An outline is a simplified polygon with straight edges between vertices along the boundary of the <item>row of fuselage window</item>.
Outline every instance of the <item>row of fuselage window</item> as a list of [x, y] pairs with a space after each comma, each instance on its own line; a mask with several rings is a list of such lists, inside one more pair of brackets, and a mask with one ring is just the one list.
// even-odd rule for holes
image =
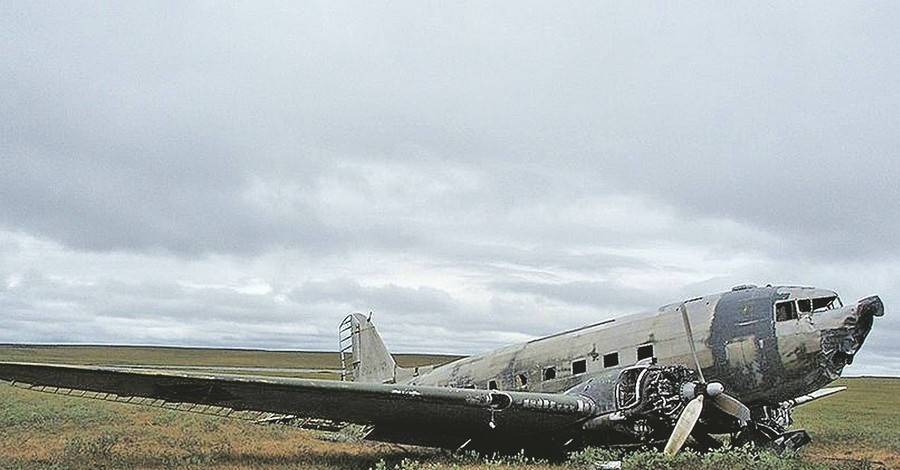
[[[619, 367], [619, 352], [612, 352], [603, 355], [603, 368]], [[637, 361], [653, 357], [654, 353], [652, 344], [648, 344], [637, 347]], [[571, 367], [571, 372], [573, 376], [582, 374], [587, 371], [587, 359], [579, 359], [572, 362]], [[550, 366], [543, 369], [542, 377], [544, 381], [554, 380], [558, 378], [556, 366]], [[528, 376], [524, 373], [515, 374], [514, 381], [514, 388], [519, 389], [528, 385]], [[497, 380], [489, 380], [487, 388], [492, 390], [500, 388]]]

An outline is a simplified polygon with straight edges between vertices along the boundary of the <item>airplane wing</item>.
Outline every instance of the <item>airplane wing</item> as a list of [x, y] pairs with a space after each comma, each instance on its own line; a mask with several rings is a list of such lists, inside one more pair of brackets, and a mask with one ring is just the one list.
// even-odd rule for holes
[[292, 378], [243, 376], [121, 368], [0, 362], [0, 379], [40, 389], [70, 394], [74, 391], [114, 394], [116, 401], [129, 401], [130, 397], [159, 400], [166, 403], [179, 403], [278, 413], [368, 425], [374, 428], [369, 438], [432, 445], [461, 445], [469, 439], [499, 441], [539, 435], [577, 425], [598, 413], [591, 399], [575, 395], [380, 384]]
[[841, 392], [848, 388], [844, 386], [823, 388], [810, 393], [781, 403], [784, 406], [796, 406], [800, 405]]

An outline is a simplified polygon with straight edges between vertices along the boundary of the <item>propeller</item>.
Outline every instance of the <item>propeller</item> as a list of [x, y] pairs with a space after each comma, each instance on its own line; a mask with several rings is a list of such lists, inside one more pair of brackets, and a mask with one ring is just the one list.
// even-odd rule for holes
[[703, 395], [700, 394], [689, 402], [684, 408], [680, 416], [664, 449], [664, 454], [668, 457], [674, 456], [681, 448], [692, 431], [701, 414], [703, 405]]
[[725, 413], [738, 419], [743, 427], [751, 418], [750, 410], [745, 405], [735, 398], [725, 393], [724, 385], [719, 382], [706, 382], [698, 358], [686, 306], [683, 302], [680, 308], [685, 330], [698, 375], [701, 383], [688, 383], [683, 386], [682, 393], [683, 397], [690, 400], [682, 411], [664, 449], [664, 454], [670, 457], [679, 451], [694, 428], [703, 410], [704, 396], [709, 397], [712, 404]]

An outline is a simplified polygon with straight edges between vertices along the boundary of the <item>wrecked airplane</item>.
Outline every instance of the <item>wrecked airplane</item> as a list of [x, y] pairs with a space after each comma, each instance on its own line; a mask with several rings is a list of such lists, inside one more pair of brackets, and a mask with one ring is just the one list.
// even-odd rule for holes
[[368, 439], [439, 447], [502, 451], [564, 452], [590, 445], [664, 445], [666, 454], [675, 454], [691, 436], [697, 447], [718, 447], [717, 434], [731, 434], [733, 443], [749, 442], [780, 448], [798, 448], [810, 440], [803, 430], [790, 430], [792, 407], [841, 391], [842, 387], [825, 388], [852, 362], [877, 318], [885, 312], [877, 295], [846, 306], [832, 290], [787, 286], [738, 286], [730, 291], [669, 304], [651, 312], [633, 314], [437, 366], [404, 368], [397, 365], [368, 317], [352, 313], [340, 324], [343, 381], [229, 375], [110, 367], [93, 367], [3, 362], [0, 366], [0, 379], [38, 390], [226, 415], [251, 410], [279, 417], [300, 417], [317, 428], [324, 422], [365, 424]]

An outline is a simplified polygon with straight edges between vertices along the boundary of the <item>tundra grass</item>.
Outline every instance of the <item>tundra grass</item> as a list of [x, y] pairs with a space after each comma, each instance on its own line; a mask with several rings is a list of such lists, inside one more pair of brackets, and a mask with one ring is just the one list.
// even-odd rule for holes
[[[799, 407], [795, 413], [795, 427], [808, 429], [814, 440], [797, 455], [779, 456], [775, 454], [734, 449], [702, 454], [685, 451], [669, 461], [650, 449], [626, 454], [609, 449], [589, 449], [571, 455], [568, 461], [552, 463], [532, 460], [522, 455], [502, 457], [446, 452], [433, 449], [354, 441], [353, 436], [334, 435], [279, 425], [260, 425], [242, 421], [126, 404], [53, 395], [0, 385], [0, 469], [175, 468], [210, 469], [276, 468], [412, 470], [526, 468], [534, 470], [593, 468], [597, 460], [622, 460], [624, 468], [674, 468], [709, 469], [717, 468], [778, 469], [900, 468], [900, 379], [850, 378], [837, 383], [849, 387], [845, 392]], [[272, 356], [268, 352], [203, 350], [191, 359], [204, 358], [209, 362], [195, 361], [190, 365], [248, 366], [273, 365], [264, 361]], [[151, 359], [155, 365], [179, 365], [165, 362], [170, 351], [114, 351], [121, 363], [145, 363]], [[313, 368], [328, 364], [328, 353], [291, 353], [289, 367]], [[96, 363], [97, 356], [106, 361], [110, 354], [90, 346], [82, 357], [75, 357], [70, 349], [62, 360], [71, 363]], [[62, 353], [58, 349], [41, 358], [18, 356], [15, 360], [51, 362], [49, 355]], [[2, 360], [13, 359], [0, 352]]]
[[813, 438], [813, 442], [803, 450], [816, 458], [837, 461], [852, 461], [862, 459], [888, 463], [895, 468], [900, 468], [900, 378], [844, 378], [833, 384], [847, 386], [847, 390], [831, 397], [827, 397], [797, 408], [794, 413], [795, 426], [806, 429]]

